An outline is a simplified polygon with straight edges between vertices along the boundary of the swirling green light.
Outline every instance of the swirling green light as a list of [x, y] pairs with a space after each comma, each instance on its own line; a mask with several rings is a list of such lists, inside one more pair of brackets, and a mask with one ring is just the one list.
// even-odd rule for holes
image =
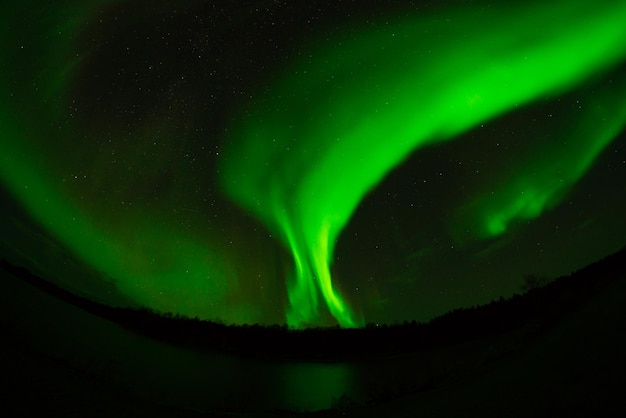
[[[107, 279], [115, 281], [117, 289], [137, 303], [164, 312], [175, 312], [192, 317], [219, 318], [237, 323], [258, 321], [253, 311], [228, 302], [228, 293], [237, 287], [238, 273], [225, 254], [207, 244], [213, 238], [183, 231], [162, 208], [141, 205], [115, 213], [105, 210], [87, 210], [77, 193], [62, 182], [58, 167], [65, 164], [44, 151], [48, 143], [69, 143], [76, 147], [60, 151], [69, 155], [82, 149], [81, 144], [97, 139], [80, 129], [67, 115], [69, 91], [76, 75], [93, 51], [77, 48], [78, 36], [101, 9], [120, 2], [116, 0], [104, 0], [91, 2], [67, 2], [62, 5], [33, 1], [27, 1], [4, 7], [0, 20], [0, 48], [9, 60], [0, 64], [0, 96], [0, 178], [8, 190], [22, 203], [24, 210], [46, 230], [83, 262]], [[111, 171], [99, 173], [98, 167], [84, 167], [86, 171], [102, 176], [105, 182]], [[127, 178], [124, 187], [133, 188], [133, 178]], [[21, 24], [26, 17], [35, 27]], [[96, 187], [97, 182], [91, 179], [89, 187]], [[99, 196], [104, 201], [112, 196]], [[92, 150], [92, 155], [98, 155], [98, 150]]]
[[[318, 298], [321, 294], [328, 309], [343, 327], [360, 325], [360, 320], [332, 285], [330, 267], [336, 239], [365, 195], [408, 154], [426, 145], [449, 140], [478, 124], [541, 97], [558, 95], [619, 62], [626, 54], [626, 2], [560, 1], [556, 2], [469, 9], [437, 15], [409, 17], [390, 24], [356, 30], [344, 38], [324, 42], [311, 48], [306, 58], [292, 64], [236, 122], [222, 164], [221, 181], [226, 192], [265, 223], [272, 230], [280, 233], [296, 264], [295, 278], [289, 283], [290, 309], [287, 322], [297, 328], [316, 322], [319, 314]], [[613, 126], [583, 146], [575, 156], [562, 162], [569, 165], [566, 186], [552, 187], [540, 178], [530, 186], [521, 180], [483, 207], [489, 208], [475, 233], [482, 236], [503, 233], [514, 219], [537, 217], [561, 190], [582, 176], [595, 157], [623, 125], [622, 115], [615, 115]], [[518, 199], [520, 191], [527, 197]]]
[[[320, 324], [324, 306], [343, 327], [359, 326], [363, 320], [332, 280], [331, 268], [336, 241], [365, 195], [412, 152], [430, 144], [450, 140], [484, 122], [545, 97], [557, 98], [612, 68], [626, 56], [626, 5], [622, 2], [576, 1], [546, 3], [504, 4], [393, 18], [368, 27], [346, 27], [343, 33], [302, 48], [300, 58], [284, 66], [248, 108], [233, 108], [234, 120], [222, 152], [219, 179], [223, 191], [279, 235], [294, 259], [294, 276], [288, 281], [288, 323], [295, 327]], [[139, 201], [131, 208], [107, 205], [106, 200], [144, 192], [170, 166], [166, 150], [147, 158], [141, 142], [161, 134], [170, 151], [190, 139], [178, 130], [179, 120], [167, 122], [159, 108], [141, 124], [127, 125], [116, 115], [87, 127], [68, 117], [70, 99], [83, 97], [73, 89], [89, 64], [105, 62], [98, 46], [80, 39], [87, 25], [96, 23], [98, 10], [123, 1], [64, 2], [63, 6], [32, 0], [2, 6], [0, 44], [5, 60], [0, 63], [0, 180], [22, 203], [27, 212], [87, 265], [115, 280], [119, 289], [138, 303], [157, 309], [241, 323], [262, 321], [257, 304], [275, 305], [274, 315], [282, 316], [282, 300], [261, 297], [242, 283], [244, 275], [256, 278], [282, 274], [280, 266], [252, 267], [264, 254], [228, 247], [229, 234], [206, 220], [215, 215], [207, 205], [188, 216], [173, 214], [172, 208], [202, 187], [177, 185], [159, 189], [159, 203]], [[557, 136], [570, 138], [566, 146], [546, 138], [541, 157], [534, 156], [506, 173], [492, 173], [498, 184], [463, 201], [451, 234], [456, 238], [488, 238], [507, 232], [515, 222], [534, 218], [555, 204], [584, 175], [607, 144], [623, 129], [626, 109], [622, 85], [585, 92], [586, 108], [567, 129], [558, 129]], [[114, 167], [90, 144], [102, 142], [98, 135], [111, 126], [108, 135], [132, 135], [138, 142], [126, 147], [126, 159], [145, 171], [143, 178], [135, 178]], [[65, 166], [84, 169], [93, 175], [81, 186], [61, 184]], [[128, 41], [118, 27], [105, 34]], [[99, 187], [103, 189], [81, 200], [83, 191]], [[197, 120], [210, 110], [194, 109]], [[190, 169], [181, 174], [207, 175]], [[88, 156], [82, 168], [77, 155]], [[56, 143], [62, 151], [49, 155]], [[249, 303], [240, 303], [245, 290]], [[129, 27], [138, 23], [128, 16]], [[97, 108], [85, 113], [97, 116]]]
[[[577, 117], [568, 121], [568, 125], [548, 132], [533, 133], [543, 138], [542, 154], [522, 163], [524, 168], [515, 170], [511, 173], [501, 173], [506, 180], [488, 191], [478, 193], [456, 211], [463, 227], [473, 235], [482, 238], [494, 237], [505, 233], [513, 222], [533, 219], [542, 214], [545, 210], [558, 205], [567, 192], [593, 165], [596, 158], [626, 126], [626, 89], [622, 82], [615, 82], [609, 88], [596, 86], [593, 92], [584, 92], [585, 109], [578, 112]], [[452, 232], [457, 238], [468, 234], [458, 230]]]

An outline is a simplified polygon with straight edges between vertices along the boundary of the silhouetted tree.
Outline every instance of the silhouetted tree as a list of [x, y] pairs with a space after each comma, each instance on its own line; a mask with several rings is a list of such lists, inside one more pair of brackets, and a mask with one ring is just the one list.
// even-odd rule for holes
[[521, 289], [524, 293], [529, 291], [543, 286], [548, 283], [549, 279], [547, 277], [543, 276], [533, 273], [524, 276], [523, 280], [523, 284], [521, 285]]

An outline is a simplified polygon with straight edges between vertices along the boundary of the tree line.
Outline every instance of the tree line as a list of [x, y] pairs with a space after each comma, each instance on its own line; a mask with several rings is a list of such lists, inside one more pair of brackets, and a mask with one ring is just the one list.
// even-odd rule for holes
[[486, 305], [453, 310], [426, 323], [410, 320], [394, 324], [368, 324], [361, 329], [321, 328], [294, 330], [282, 324], [268, 326], [256, 324], [248, 325], [233, 325], [187, 317], [173, 313], [160, 313], [147, 308], [127, 308], [113, 307], [79, 296], [5, 260], [0, 260], [0, 267], [45, 292], [100, 317], [114, 321], [126, 329], [164, 342], [197, 349], [233, 353], [247, 356], [304, 359], [316, 361], [333, 361], [363, 357], [382, 356], [435, 348], [471, 340], [484, 339], [525, 326], [531, 332], [544, 332], [560, 319], [583, 304], [615, 280], [626, 277], [626, 248], [570, 275], [561, 277], [548, 283], [534, 275], [529, 275], [523, 294], [517, 294], [508, 299], [500, 298]]

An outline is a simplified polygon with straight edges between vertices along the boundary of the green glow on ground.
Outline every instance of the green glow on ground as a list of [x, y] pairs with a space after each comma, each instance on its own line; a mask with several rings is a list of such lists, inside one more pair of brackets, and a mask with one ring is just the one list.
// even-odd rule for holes
[[[357, 326], [362, 322], [332, 284], [330, 270], [335, 242], [361, 200], [386, 174], [411, 153], [428, 144], [449, 140], [472, 127], [541, 97], [560, 94], [621, 60], [626, 53], [626, 4], [566, 1], [526, 6], [461, 11], [434, 16], [407, 18], [392, 24], [359, 30], [348, 37], [319, 43], [277, 78], [264, 95], [236, 121], [223, 161], [221, 182], [228, 194], [264, 222], [273, 231], [278, 232], [294, 256], [297, 276], [288, 284], [291, 307], [288, 313], [288, 325], [299, 328], [315, 322], [320, 314], [319, 295], [341, 326]], [[504, 233], [512, 220], [538, 216], [562, 188], [547, 185], [539, 178], [531, 187], [520, 180], [487, 204], [480, 236]], [[597, 136], [585, 137], [586, 145], [575, 159], [562, 161], [568, 165], [567, 188], [581, 176], [623, 123], [619, 116], [613, 126]], [[527, 196], [518, 199], [520, 190]]]

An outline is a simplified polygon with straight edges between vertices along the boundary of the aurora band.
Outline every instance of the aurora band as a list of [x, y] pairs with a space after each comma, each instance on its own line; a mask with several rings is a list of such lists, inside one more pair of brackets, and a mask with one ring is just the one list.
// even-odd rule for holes
[[[220, 181], [226, 194], [261, 220], [272, 231], [278, 234], [293, 256], [295, 272], [288, 284], [289, 305], [287, 323], [297, 328], [316, 323], [323, 303], [342, 327], [357, 327], [363, 322], [332, 283], [330, 268], [336, 241], [361, 200], [388, 173], [413, 152], [426, 145], [449, 140], [485, 121], [542, 97], [555, 97], [619, 63], [626, 55], [626, 2], [565, 1], [499, 5], [402, 18], [393, 22], [346, 30], [348, 34], [310, 45], [301, 58], [286, 65], [251, 104], [235, 119], [221, 160]], [[563, 184], [555, 185], [518, 181], [512, 193], [499, 193], [496, 200], [487, 199], [470, 205], [474, 210], [489, 208], [477, 227], [476, 236], [491, 236], [504, 233], [511, 222], [538, 216], [564, 188], [569, 187], [584, 174], [595, 157], [624, 126], [624, 112], [612, 112], [613, 120], [597, 141], [589, 129], [584, 136], [587, 143], [561, 162], [570, 168]], [[528, 188], [528, 200], [517, 197]], [[611, 99], [625, 107], [617, 95]]]

